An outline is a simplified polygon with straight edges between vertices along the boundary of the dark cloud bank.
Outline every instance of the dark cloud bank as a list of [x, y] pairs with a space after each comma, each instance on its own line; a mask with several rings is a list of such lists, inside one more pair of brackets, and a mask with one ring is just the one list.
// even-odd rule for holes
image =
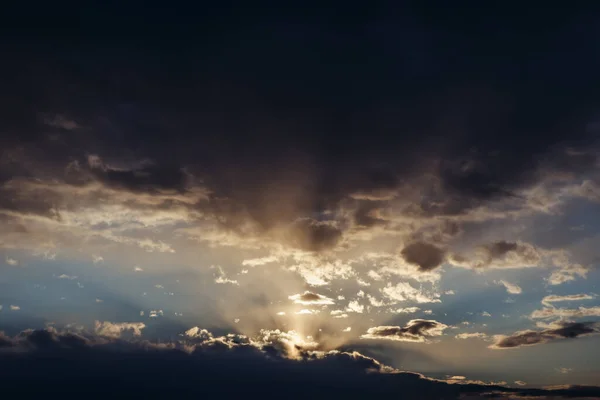
[[[108, 6], [91, 14], [80, 8], [39, 14], [81, 21], [80, 25], [36, 23], [28, 34], [11, 36], [18, 50], [6, 55], [2, 76], [11, 77], [3, 91], [2, 147], [16, 152], [0, 164], [0, 177], [27, 176], [42, 170], [52, 179], [65, 179], [60, 172], [67, 163], [93, 153], [110, 160], [153, 160], [156, 164], [133, 171], [111, 168], [94, 168], [93, 177], [107, 185], [134, 191], [185, 190], [186, 180], [180, 169], [185, 168], [211, 189], [213, 199], [227, 198], [231, 207], [213, 203], [211, 209], [234, 230], [241, 214], [262, 229], [335, 210], [343, 200], [355, 195], [355, 219], [360, 226], [374, 226], [383, 221], [366, 214], [371, 202], [407, 185], [420, 193], [409, 213], [416, 216], [460, 215], [489, 201], [514, 197], [515, 191], [534, 185], [555, 172], [580, 174], [595, 164], [597, 96], [593, 88], [599, 80], [595, 41], [597, 25], [585, 9], [548, 10], [542, 21], [534, 8], [460, 9], [432, 14], [419, 7], [402, 7], [387, 2], [368, 13], [344, 3], [344, 12], [328, 8], [310, 12], [281, 8], [264, 13], [257, 9], [212, 7], [180, 13], [124, 7], [113, 14]], [[313, 251], [331, 248], [340, 241], [340, 228], [307, 220], [295, 223], [297, 247]], [[434, 268], [441, 259], [438, 249], [425, 257], [424, 248], [411, 247], [404, 256], [424, 270]], [[26, 203], [1, 205], [5, 208], [29, 207]], [[61, 41], [69, 30], [77, 40]], [[105, 23], [107, 14], [118, 22]]]
[[500, 394], [567, 397], [600, 396], [600, 388], [588, 387], [571, 387], [554, 390], [528, 389], [510, 389], [499, 386], [475, 384], [451, 384], [426, 378], [418, 374], [403, 372], [392, 373], [376, 361], [358, 353], [338, 352], [316, 355], [306, 351], [296, 360], [284, 358], [286, 354], [276, 343], [259, 348], [242, 338], [215, 338], [203, 330], [188, 339], [188, 352], [184, 352], [182, 342], [175, 348], [168, 348], [167, 344], [154, 344], [143, 341], [136, 342], [77, 333], [61, 333], [50, 329], [24, 332], [13, 338], [0, 335], [0, 372], [3, 383], [3, 391], [20, 398], [29, 398], [33, 396], [60, 395], [64, 398], [99, 397], [124, 397], [167, 398], [175, 395], [232, 398], [255, 396], [259, 398], [369, 398], [383, 395], [409, 399], [442, 399], [495, 397]]

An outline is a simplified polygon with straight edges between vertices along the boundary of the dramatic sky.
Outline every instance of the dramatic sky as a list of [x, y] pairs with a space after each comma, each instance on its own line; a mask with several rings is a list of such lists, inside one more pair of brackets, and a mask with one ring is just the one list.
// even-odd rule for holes
[[595, 10], [497, 6], [363, 4], [314, 7], [181, 6], [168, 3], [139, 6], [96, 5], [15, 10], [2, 30], [0, 105], [0, 374], [20, 390], [65, 389], [59, 382], [96, 390], [172, 397], [183, 393], [257, 394], [273, 398], [395, 395], [419, 398], [475, 398], [500, 391], [507, 396], [600, 396], [600, 360], [600, 15]]

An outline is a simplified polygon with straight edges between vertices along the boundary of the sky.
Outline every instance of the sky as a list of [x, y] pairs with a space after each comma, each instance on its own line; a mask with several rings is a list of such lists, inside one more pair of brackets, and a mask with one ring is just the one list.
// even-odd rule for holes
[[265, 6], [244, 4], [184, 6], [176, 2], [117, 5], [109, 3], [16, 9], [1, 31], [0, 154], [0, 371], [8, 389], [21, 390], [24, 397], [57, 392], [74, 397], [86, 392], [157, 397], [198, 394], [227, 398], [253, 394], [268, 398], [327, 398], [395, 395], [404, 398], [600, 398], [600, 312], [600, 96], [600, 25], [597, 10], [572, 7], [539, 9], [532, 6], [400, 3]]

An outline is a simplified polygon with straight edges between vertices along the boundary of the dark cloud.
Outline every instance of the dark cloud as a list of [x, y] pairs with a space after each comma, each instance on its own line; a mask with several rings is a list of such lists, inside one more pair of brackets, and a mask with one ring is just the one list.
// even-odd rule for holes
[[132, 191], [155, 192], [161, 190], [171, 190], [179, 192], [183, 192], [188, 185], [188, 177], [184, 172], [182, 168], [176, 165], [150, 165], [137, 168], [127, 169], [119, 169], [101, 164], [92, 165], [91, 170], [96, 179], [108, 186]]
[[321, 251], [330, 249], [336, 246], [342, 237], [342, 231], [337, 227], [325, 222], [316, 221], [311, 219], [302, 219], [293, 224], [290, 231], [291, 243], [299, 248], [310, 251]]
[[562, 339], [573, 339], [582, 336], [600, 332], [597, 323], [591, 322], [566, 322], [555, 328], [547, 329], [540, 331], [533, 331], [531, 330], [518, 332], [510, 336], [497, 336], [495, 343], [489, 347], [496, 349], [517, 348], [517, 347], [528, 346], [551, 342]]
[[[93, 36], [100, 39], [86, 43], [88, 36], [73, 35], [83, 42], [55, 42], [59, 51], [47, 53], [52, 34], [27, 35], [47, 44], [24, 46], [3, 64], [3, 75], [14, 77], [3, 92], [3, 145], [21, 149], [47, 169], [63, 168], [71, 160], [91, 153], [112, 159], [154, 160], [155, 165], [132, 170], [94, 170], [98, 180], [128, 190], [184, 190], [186, 183], [183, 167], [204, 181], [218, 199], [226, 198], [244, 209], [248, 218], [265, 228], [336, 208], [342, 200], [354, 195], [364, 199], [387, 199], [399, 188], [411, 184], [422, 197], [414, 203], [423, 215], [460, 215], [487, 202], [514, 196], [515, 192], [540, 180], [539, 168], [582, 174], [594, 165], [590, 151], [581, 156], [577, 148], [597, 146], [586, 126], [590, 124], [596, 102], [591, 83], [597, 81], [593, 24], [585, 23], [587, 13], [554, 19], [553, 30], [536, 29], [539, 34], [522, 43], [523, 21], [511, 13], [484, 15], [469, 9], [468, 24], [460, 11], [446, 21], [409, 7], [398, 20], [386, 13], [362, 15], [349, 27], [341, 16], [332, 14], [323, 20], [279, 9], [269, 16], [257, 13], [232, 29], [218, 23], [188, 25], [178, 22], [169, 26], [187, 26], [189, 44], [178, 35], [178, 45], [166, 48], [155, 41], [138, 42], [141, 19], [132, 24], [130, 33], [111, 43], [112, 34]], [[207, 21], [228, 21], [229, 11], [210, 9], [201, 13]], [[82, 25], [100, 29], [103, 18], [88, 16]], [[379, 223], [359, 211], [357, 224], [369, 226]], [[321, 226], [313, 235], [331, 237], [335, 233]], [[573, 151], [560, 157], [547, 156], [567, 147]], [[508, 27], [512, 34], [497, 34], [498, 26]], [[306, 248], [321, 248], [308, 238]], [[518, 69], [506, 60], [519, 60]], [[521, 71], [535, 71], [535, 79]]]
[[491, 259], [495, 259], [500, 258], [510, 251], [516, 251], [519, 247], [517, 243], [515, 242], [498, 241], [498, 242], [493, 243], [486, 246], [485, 247], [488, 251]]
[[298, 294], [290, 296], [289, 295], [289, 299], [293, 300], [295, 303], [309, 305], [307, 304], [323, 305], [327, 305], [334, 304], [334, 300], [326, 296], [315, 293], [307, 291], [302, 294]]
[[420, 271], [430, 271], [440, 266], [443, 262], [445, 258], [445, 251], [431, 244], [422, 242], [416, 242], [407, 245], [402, 249], [401, 254], [406, 262], [417, 265]]
[[497, 241], [487, 244], [478, 246], [472, 254], [468, 256], [453, 253], [449, 255], [449, 260], [451, 264], [469, 268], [483, 268], [487, 267], [500, 268], [514, 268], [538, 266], [544, 257], [543, 250], [538, 249], [530, 243], [501, 241]]
[[555, 391], [536, 389], [512, 389], [492, 385], [472, 384], [452, 384], [427, 378], [419, 374], [389, 370], [373, 359], [354, 352], [307, 353], [301, 358], [294, 360], [285, 358], [273, 347], [262, 350], [242, 340], [215, 338], [207, 334], [187, 353], [181, 345], [168, 343], [158, 344], [142, 341], [132, 342], [115, 339], [110, 340], [89, 336], [85, 342], [63, 338], [66, 334], [51, 329], [46, 331], [28, 331], [11, 340], [13, 347], [1, 349], [0, 373], [3, 377], [5, 391], [18, 391], [21, 397], [55, 394], [66, 396], [80, 396], [83, 391], [93, 392], [95, 396], [140, 396], [155, 398], [176, 395], [204, 395], [225, 397], [259, 396], [263, 398], [329, 398], [338, 397], [351, 398], [398, 394], [399, 387], [403, 398], [416, 399], [458, 398], [467, 395], [484, 398], [485, 393], [500, 392], [515, 394], [530, 393], [535, 396], [600, 395], [600, 389], [593, 387], [561, 388]]
[[441, 336], [443, 332], [448, 326], [442, 323], [432, 320], [415, 319], [408, 322], [405, 327], [393, 326], [381, 326], [370, 328], [368, 329], [366, 334], [362, 335], [361, 338], [368, 339], [383, 339], [399, 341], [420, 342], [426, 342], [429, 337], [437, 336]]

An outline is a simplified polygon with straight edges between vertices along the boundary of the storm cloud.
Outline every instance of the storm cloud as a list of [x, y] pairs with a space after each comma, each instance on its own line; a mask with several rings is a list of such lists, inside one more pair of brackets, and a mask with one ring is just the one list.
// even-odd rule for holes
[[[391, 395], [401, 387], [403, 398], [420, 399], [456, 398], [467, 395], [484, 398], [490, 392], [521, 393], [521, 389], [513, 389], [491, 384], [452, 383], [428, 378], [420, 374], [394, 370], [356, 352], [305, 352], [300, 359], [288, 359], [286, 353], [268, 343], [252, 344], [247, 338], [231, 335], [219, 338], [202, 329], [201, 339], [195, 342], [196, 333], [187, 335], [190, 344], [166, 343], [158, 344], [145, 341], [125, 341], [113, 338], [101, 338], [81, 332], [62, 332], [52, 329], [25, 332], [13, 338], [0, 335], [0, 351], [2, 355], [0, 371], [6, 380], [5, 390], [19, 390], [22, 396], [29, 396], [53, 393], [71, 396], [86, 390], [93, 390], [96, 395], [143, 395], [152, 398], [171, 395], [175, 389], [181, 394], [204, 394], [226, 396], [259, 395], [264, 398], [280, 398], [283, 392], [287, 398], [329, 398], [342, 395], [351, 398], [356, 396]], [[556, 390], [526, 389], [535, 392], [535, 396], [552, 396], [581, 394], [598, 395], [600, 388], [563, 388]], [[65, 386], [59, 378], [69, 371], [70, 384]], [[277, 341], [286, 340], [282, 333], [274, 333]], [[37, 385], [25, 384], [35, 378]], [[128, 375], [126, 381], [119, 378]]]

